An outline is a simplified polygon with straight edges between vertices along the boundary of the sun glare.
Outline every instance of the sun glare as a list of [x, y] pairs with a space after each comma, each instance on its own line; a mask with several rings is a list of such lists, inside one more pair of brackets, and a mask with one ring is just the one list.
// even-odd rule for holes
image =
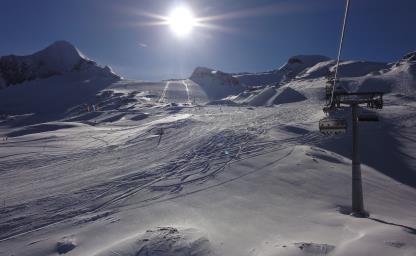
[[196, 24], [196, 20], [192, 12], [189, 8], [183, 7], [178, 7], [174, 9], [173, 9], [168, 18], [168, 23], [171, 29], [177, 36], [182, 37], [189, 35], [193, 28]]

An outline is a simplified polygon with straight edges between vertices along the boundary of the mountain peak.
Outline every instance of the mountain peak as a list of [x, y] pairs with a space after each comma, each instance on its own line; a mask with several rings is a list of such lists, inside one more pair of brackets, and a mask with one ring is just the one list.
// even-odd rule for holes
[[0, 60], [0, 87], [6, 87], [10, 85], [17, 84], [39, 78], [45, 78], [56, 75], [62, 75], [71, 72], [81, 72], [88, 73], [92, 75], [99, 73], [102, 75], [113, 77], [119, 77], [111, 71], [111, 69], [98, 66], [96, 62], [90, 60], [86, 57], [73, 45], [67, 41], [60, 40], [53, 43], [44, 49], [31, 55], [23, 56], [17, 56], [13, 55], [1, 57]]
[[287, 62], [284, 66], [291, 65], [296, 65], [308, 67], [312, 66], [320, 62], [326, 61], [330, 60], [330, 58], [325, 56], [319, 55], [297, 55], [290, 57]]
[[57, 41], [53, 43], [44, 49], [38, 52], [33, 55], [35, 58], [48, 59], [59, 65], [65, 64], [63, 62], [66, 64], [74, 65], [82, 59], [87, 59], [76, 47], [67, 41]]
[[63, 40], [59, 40], [57, 41], [56, 41], [49, 46], [49, 47], [53, 47], [68, 48], [75, 48], [70, 42]]

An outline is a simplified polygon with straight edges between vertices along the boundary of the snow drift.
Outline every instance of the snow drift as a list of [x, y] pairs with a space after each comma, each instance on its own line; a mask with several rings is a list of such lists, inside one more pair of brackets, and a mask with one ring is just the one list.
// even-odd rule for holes
[[181, 230], [171, 227], [158, 227], [160, 228], [148, 230], [143, 234], [123, 241], [116, 245], [106, 249], [94, 255], [99, 256], [126, 255], [147, 256], [147, 255], [158, 256], [170, 256], [174, 255], [183, 256], [189, 255], [208, 256], [213, 256], [210, 247], [209, 241], [203, 237], [199, 237], [198, 231], [193, 229]]
[[243, 101], [244, 102], [251, 106], [270, 106], [295, 102], [306, 100], [306, 97], [294, 89], [286, 86], [277, 89], [274, 87], [268, 87], [264, 89], [256, 95], [248, 98]]

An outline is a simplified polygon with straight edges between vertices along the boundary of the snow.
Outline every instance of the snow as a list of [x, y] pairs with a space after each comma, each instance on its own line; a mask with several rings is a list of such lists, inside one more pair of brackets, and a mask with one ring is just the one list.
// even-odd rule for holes
[[19, 85], [9, 87], [1, 91], [0, 96], [0, 107], [1, 111], [10, 115], [20, 115], [32, 113], [39, 114], [31, 120], [25, 120], [30, 124], [34, 122], [54, 120], [58, 117], [64, 117], [68, 109], [79, 105], [85, 103], [93, 104], [97, 100], [95, 95], [118, 80], [116, 79], [104, 76], [93, 76], [89, 73], [82, 74], [76, 73], [71, 73], [59, 76], [54, 76], [49, 78], [30, 81]]
[[231, 94], [235, 94], [240, 92], [245, 88], [239, 81], [231, 75], [217, 70], [213, 70], [208, 68], [202, 67], [197, 67], [192, 74], [189, 79], [193, 82], [199, 85], [205, 92], [207, 96], [210, 100], [217, 100], [225, 97]]
[[[119, 79], [93, 72], [73, 72], [11, 86], [0, 91], [0, 110], [6, 114], [0, 121], [0, 255], [125, 255], [231, 255], [342, 255], [414, 255], [416, 251], [415, 202], [416, 192], [415, 127], [416, 121], [415, 64], [407, 59], [386, 67], [370, 64], [368, 68], [361, 68], [366, 62], [344, 62], [351, 76], [341, 77], [342, 85], [351, 90], [386, 89], [385, 107], [377, 112], [382, 121], [374, 124], [360, 123], [360, 142], [365, 207], [370, 213], [370, 218], [355, 218], [350, 216], [351, 195], [351, 130], [344, 136], [324, 136], [317, 131], [317, 123], [323, 116], [325, 77], [316, 70], [333, 65], [326, 59], [319, 63], [307, 62], [303, 68], [295, 68], [301, 63], [289, 61], [297, 75], [277, 86], [260, 86], [250, 90], [229, 73], [199, 67], [189, 80], [172, 80], [160, 82], [141, 82]], [[348, 110], [338, 114], [350, 117]], [[88, 111], [87, 106], [100, 106]]]
[[287, 86], [283, 86], [276, 90], [275, 87], [267, 87], [257, 94], [253, 96], [246, 98], [242, 102], [246, 103], [251, 106], [270, 106], [289, 103], [306, 100], [306, 98], [302, 94], [291, 88]]
[[277, 105], [278, 104], [292, 103], [295, 102], [306, 100], [306, 97], [304, 96], [300, 93], [293, 89], [289, 87], [284, 87], [278, 95], [273, 100], [273, 104]]
[[[90, 60], [81, 53], [78, 49], [68, 42], [64, 41], [57, 41], [46, 48], [34, 54], [25, 56], [17, 56], [13, 55], [0, 57], [0, 73], [7, 86], [19, 84], [28, 81], [47, 78], [49, 77], [71, 73], [80, 73], [104, 77], [105, 76], [116, 79], [120, 78], [107, 66], [103, 68], [97, 65], [94, 61]], [[0, 89], [3, 82], [0, 81]]]
[[160, 227], [155, 230], [148, 230], [143, 234], [135, 237], [129, 238], [116, 245], [111, 246], [110, 249], [104, 250], [94, 255], [98, 256], [125, 255], [132, 255], [143, 256], [147, 255], [164, 256], [177, 255], [181, 256], [192, 255], [196, 255], [207, 256], [212, 255], [209, 242], [205, 237], [198, 237], [198, 231], [190, 229], [182, 230], [178, 230], [177, 228], [167, 227]]
[[[381, 63], [364, 61], [344, 61], [340, 63], [339, 70], [339, 77], [357, 77], [364, 76], [370, 73], [375, 72], [375, 74], [380, 71], [389, 67], [389, 65], [385, 63]], [[332, 67], [330, 71], [334, 72], [335, 67]]]
[[268, 87], [263, 90], [263, 91], [251, 98], [248, 102], [249, 105], [254, 106], [263, 106], [267, 104], [273, 96], [274, 97], [277, 93], [277, 92], [274, 87]]
[[84, 55], [81, 52], [68, 42], [64, 41], [57, 41], [52, 44], [43, 50], [36, 53], [31, 56], [25, 58], [30, 60], [30, 62], [43, 62], [43, 66], [47, 69], [55, 70], [63, 73], [71, 71], [74, 66], [82, 59], [86, 59]]
[[290, 58], [287, 63], [278, 69], [269, 72], [259, 73], [248, 73], [237, 75], [233, 75], [242, 83], [250, 86], [257, 85], [264, 85], [280, 83], [284, 81], [288, 81], [295, 77], [304, 70], [309, 67], [311, 67], [318, 63], [320, 63], [329, 60], [329, 58], [324, 56], [318, 55], [298, 55]]

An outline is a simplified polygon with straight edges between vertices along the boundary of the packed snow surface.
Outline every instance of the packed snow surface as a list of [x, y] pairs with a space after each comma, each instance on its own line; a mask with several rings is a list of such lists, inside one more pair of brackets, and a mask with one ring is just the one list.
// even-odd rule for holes
[[[288, 65], [306, 65], [303, 69], [294, 69], [293, 77], [278, 84], [249, 88], [232, 75], [201, 67], [190, 79], [159, 82], [140, 82], [76, 73], [70, 73], [7, 87], [0, 92], [0, 255], [97, 255], [154, 255], [158, 256], [187, 255], [201, 256], [216, 255], [238, 256], [245, 255], [273, 256], [278, 255], [416, 255], [416, 136], [415, 65], [410, 55], [390, 66], [371, 66], [363, 73], [349, 72], [355, 76], [342, 77], [340, 82], [350, 90], [385, 90], [385, 108], [376, 111], [382, 122], [360, 124], [360, 141], [365, 207], [371, 218], [351, 218], [351, 129], [345, 136], [324, 136], [318, 132], [317, 123], [323, 116], [325, 76], [318, 76], [310, 68], [318, 69], [331, 61], [324, 58], [318, 63], [304, 61], [300, 58], [289, 61]], [[338, 113], [350, 119], [350, 113], [347, 109]], [[354, 69], [361, 65], [344, 63]]]

